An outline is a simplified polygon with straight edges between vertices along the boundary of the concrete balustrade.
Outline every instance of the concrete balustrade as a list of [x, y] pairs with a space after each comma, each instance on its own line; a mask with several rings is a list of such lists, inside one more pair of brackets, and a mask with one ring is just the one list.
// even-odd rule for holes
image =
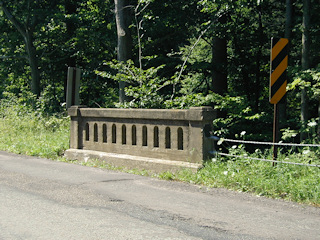
[[209, 152], [213, 150], [213, 143], [208, 137], [209, 132], [212, 128], [212, 122], [216, 116], [214, 110], [210, 107], [193, 107], [187, 110], [147, 109], [117, 109], [87, 108], [79, 106], [73, 106], [68, 109], [71, 120], [71, 128], [70, 149], [66, 151], [66, 157], [70, 159], [76, 159], [85, 161], [91, 158], [99, 159], [116, 166], [124, 166], [130, 168], [148, 169], [156, 172], [170, 170], [174, 170], [184, 167], [196, 169], [202, 166], [203, 160], [210, 158]]

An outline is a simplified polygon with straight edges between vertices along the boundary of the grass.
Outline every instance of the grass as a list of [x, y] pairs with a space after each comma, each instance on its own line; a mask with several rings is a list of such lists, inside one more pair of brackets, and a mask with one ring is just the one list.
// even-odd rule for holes
[[269, 163], [253, 161], [241, 160], [231, 161], [221, 161], [209, 162], [200, 170], [195, 174], [191, 174], [181, 173], [173, 177], [183, 181], [186, 181], [211, 187], [221, 187], [244, 192], [251, 192], [257, 195], [281, 199], [291, 200], [297, 202], [311, 204], [320, 206], [320, 172], [318, 168], [314, 168], [302, 166], [284, 165], [278, 164], [275, 168]]
[[55, 117], [57, 116], [43, 117], [38, 111], [30, 111], [18, 106], [4, 108], [0, 110], [0, 150], [8, 151], [13, 153], [30, 155], [53, 159], [57, 159], [63, 156], [64, 151], [69, 147], [69, 117]]
[[[95, 160], [91, 160], [86, 163], [74, 162], [80, 164], [95, 167], [104, 168], [136, 174], [155, 177], [166, 180], [181, 181], [215, 188], [220, 187], [245, 192], [250, 192], [256, 195], [273, 198], [282, 199], [309, 204], [320, 207], [320, 169], [316, 167], [301, 166], [282, 164], [277, 164], [274, 168], [270, 163], [244, 159], [221, 159], [206, 162], [203, 168], [196, 173], [193, 173], [189, 170], [183, 170], [176, 173], [166, 172], [155, 175], [151, 175], [146, 171], [141, 171], [134, 169], [128, 171], [122, 168], [116, 168], [105, 163]], [[8, 107], [0, 109], [0, 150], [16, 153], [42, 157], [61, 161], [65, 161], [62, 157], [64, 152], [69, 146], [69, 117], [43, 117], [36, 111], [25, 110], [23, 107]], [[279, 155], [284, 161], [311, 162], [319, 164], [319, 159], [313, 151], [308, 151], [308, 154], [302, 154]]]

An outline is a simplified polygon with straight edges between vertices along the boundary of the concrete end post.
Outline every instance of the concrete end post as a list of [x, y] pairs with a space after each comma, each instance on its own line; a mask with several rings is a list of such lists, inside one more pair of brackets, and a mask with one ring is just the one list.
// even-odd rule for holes
[[188, 110], [186, 118], [189, 122], [189, 153], [191, 162], [200, 163], [207, 159], [211, 156], [209, 152], [213, 150], [214, 146], [212, 140], [209, 138], [211, 129], [213, 128], [213, 121], [216, 117], [216, 111], [210, 107], [192, 107]]
[[72, 107], [68, 108], [68, 114], [71, 118], [70, 129], [70, 148], [73, 149], [82, 149], [82, 138], [81, 123], [82, 119], [80, 111], [80, 108], [84, 108], [86, 106], [70, 106]]

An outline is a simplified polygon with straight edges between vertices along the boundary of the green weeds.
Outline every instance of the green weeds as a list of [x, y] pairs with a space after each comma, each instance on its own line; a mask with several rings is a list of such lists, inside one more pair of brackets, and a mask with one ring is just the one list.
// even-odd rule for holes
[[48, 158], [52, 159], [56, 159], [62, 156], [64, 152], [69, 146], [69, 118], [61, 116], [43, 116], [40, 111], [29, 108], [13, 101], [7, 102], [2, 101], [0, 111], [0, 150], [8, 151], [19, 154], [23, 154]]
[[242, 158], [237, 160], [222, 160], [207, 162], [204, 167], [194, 174], [190, 171], [186, 170], [173, 174], [162, 174], [158, 175], [160, 178], [165, 179], [183, 181], [210, 187], [221, 187], [243, 192], [250, 192], [256, 195], [280, 199], [290, 200], [295, 202], [311, 204], [316, 206], [320, 206], [320, 169], [315, 167], [310, 167], [282, 164], [278, 164], [273, 167], [271, 163], [265, 162], [249, 161]]

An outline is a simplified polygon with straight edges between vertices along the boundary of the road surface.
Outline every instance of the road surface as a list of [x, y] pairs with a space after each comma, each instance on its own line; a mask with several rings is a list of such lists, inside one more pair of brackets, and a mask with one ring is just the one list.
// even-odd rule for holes
[[0, 240], [15, 239], [43, 239], [47, 240], [64, 239], [90, 240], [103, 239], [111, 240], [134, 239], [247, 239], [320, 239], [320, 209], [303, 205], [253, 196], [249, 194], [234, 192], [223, 189], [209, 189], [184, 183], [164, 181], [145, 177], [43, 159], [0, 152]]

